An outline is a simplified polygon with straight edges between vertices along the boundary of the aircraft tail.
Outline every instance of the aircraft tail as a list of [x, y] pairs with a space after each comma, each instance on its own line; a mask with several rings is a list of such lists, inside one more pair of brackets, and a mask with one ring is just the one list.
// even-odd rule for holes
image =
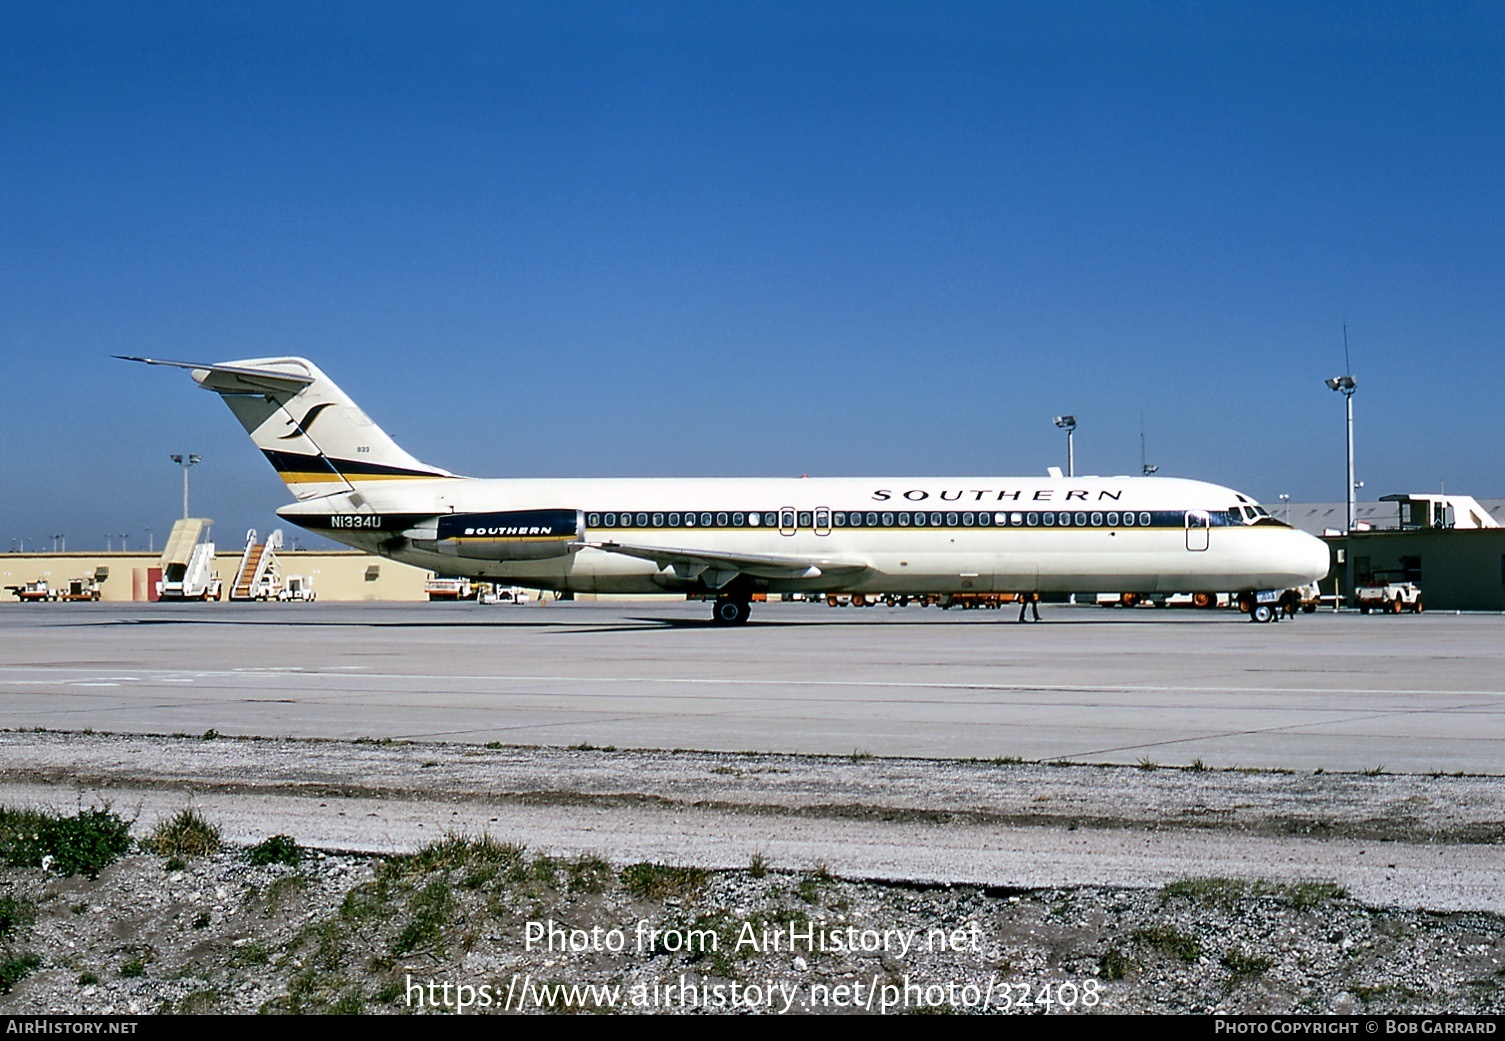
[[348, 492], [374, 481], [447, 478], [455, 475], [419, 461], [396, 444], [336, 384], [305, 358], [281, 357], [205, 364], [142, 358], [125, 359], [189, 369], [194, 380], [205, 389], [219, 393], [299, 501], [339, 492]]

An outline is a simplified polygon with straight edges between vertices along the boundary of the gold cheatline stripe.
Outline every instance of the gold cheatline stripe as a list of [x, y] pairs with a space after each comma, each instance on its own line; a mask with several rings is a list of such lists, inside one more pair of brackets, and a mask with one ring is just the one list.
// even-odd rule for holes
[[279, 471], [279, 475], [287, 484], [322, 483], [331, 483], [398, 480], [425, 480], [444, 479], [446, 475], [436, 474], [344, 474], [322, 473], [292, 473]]

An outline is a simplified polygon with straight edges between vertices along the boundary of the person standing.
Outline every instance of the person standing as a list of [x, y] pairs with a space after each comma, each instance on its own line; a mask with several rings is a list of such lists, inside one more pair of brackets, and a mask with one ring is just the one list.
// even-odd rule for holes
[[1033, 616], [1032, 620], [1036, 622], [1040, 621], [1040, 616], [1038, 608], [1039, 594], [1026, 592], [1021, 595], [1021, 607], [1018, 622], [1022, 623], [1026, 621], [1026, 612], [1032, 612]]

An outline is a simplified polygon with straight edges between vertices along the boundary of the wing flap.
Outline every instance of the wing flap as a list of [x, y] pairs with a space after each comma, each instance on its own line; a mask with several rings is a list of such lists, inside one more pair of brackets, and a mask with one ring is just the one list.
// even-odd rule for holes
[[863, 562], [825, 557], [734, 553], [672, 547], [639, 546], [608, 541], [582, 543], [586, 547], [646, 560], [663, 570], [673, 570], [677, 576], [689, 580], [702, 579], [712, 588], [721, 588], [740, 574], [766, 579], [809, 579], [822, 577], [847, 578], [869, 570], [871, 566]]

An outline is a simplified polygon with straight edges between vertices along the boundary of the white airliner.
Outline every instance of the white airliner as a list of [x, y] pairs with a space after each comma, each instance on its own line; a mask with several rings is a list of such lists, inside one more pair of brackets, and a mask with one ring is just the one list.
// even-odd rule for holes
[[591, 593], [698, 593], [715, 595], [713, 619], [723, 625], [744, 622], [756, 592], [954, 593], [963, 591], [1028, 593], [1225, 591], [1241, 594], [1255, 621], [1269, 621], [1281, 592], [1317, 581], [1329, 571], [1325, 544], [1272, 518], [1253, 500], [1228, 488], [1184, 479], [1142, 477], [741, 479], [474, 479], [424, 464], [399, 447], [311, 362], [298, 358], [266, 358], [210, 364], [128, 357], [132, 361], [187, 368], [198, 385], [221, 395], [299, 501], [277, 510], [280, 517], [346, 544], [444, 574], [557, 590]]

